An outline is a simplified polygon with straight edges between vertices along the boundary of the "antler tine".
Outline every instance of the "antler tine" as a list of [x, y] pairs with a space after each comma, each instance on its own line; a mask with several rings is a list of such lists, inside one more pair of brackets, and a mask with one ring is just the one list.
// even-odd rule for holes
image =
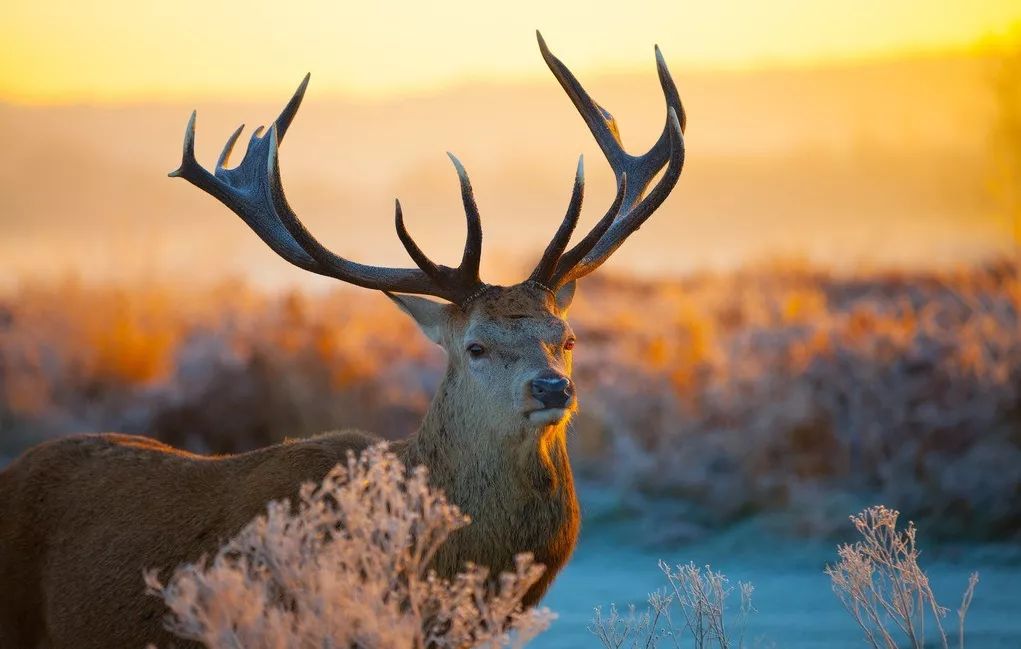
[[[612, 114], [592, 99], [574, 75], [549, 49], [541, 34], [537, 31], [537, 38], [543, 58], [580, 113], [607, 159], [619, 182], [622, 174], [627, 173], [630, 179], [629, 190], [621, 209], [624, 214], [639, 200], [651, 181], [667, 161], [669, 153], [669, 119], [656, 143], [642, 156], [631, 155], [624, 150], [618, 125]], [[657, 70], [668, 110], [672, 107], [677, 113], [683, 129], [687, 119], [676, 87], [660, 50], [655, 46]]]
[[[223, 167], [241, 132], [240, 127], [231, 135], [220, 155], [214, 176], [198, 163], [194, 151], [195, 129], [197, 113], [193, 110], [186, 128], [181, 166], [169, 173], [169, 177], [181, 177], [219, 200], [238, 215], [275, 252], [289, 262], [304, 269], [321, 274], [328, 274], [290, 235], [273, 212], [271, 205], [259, 202], [260, 195], [268, 191], [268, 179], [265, 172], [265, 164], [259, 164], [256, 159], [268, 153], [268, 139], [259, 135], [264, 130], [260, 126], [252, 136], [246, 154], [240, 165], [232, 170]], [[307, 84], [307, 77], [295, 93], [288, 105], [291, 119], [300, 102]]]
[[615, 170], [625, 164], [626, 153], [621, 146], [620, 137], [616, 122], [612, 115], [593, 100], [566, 66], [552, 54], [538, 29], [536, 34], [541, 53], [548, 66], [569, 96], [582, 116], [611, 165]]
[[229, 159], [229, 157], [239, 137], [243, 131], [245, 125], [241, 124], [232, 134], [228, 139], [216, 163], [215, 170], [218, 171], [225, 167]]
[[560, 226], [544, 252], [543, 256], [528, 279], [545, 285], [550, 282], [558, 262], [561, 258], [577, 225], [582, 206], [584, 191], [584, 177], [583, 156], [579, 156], [575, 180], [571, 198], [568, 209]]
[[[572, 266], [567, 259], [559, 266], [556, 274], [561, 284], [583, 277], [596, 269], [635, 231], [653, 214], [668, 196], [678, 181], [683, 167], [685, 150], [678, 117], [672, 108], [669, 112], [670, 134], [669, 163], [663, 177], [645, 199], [640, 202], [622, 217], [613, 220], [603, 236], [599, 237], [591, 250]], [[624, 187], [618, 189], [618, 198], [628, 193]]]
[[407, 230], [403, 218], [403, 214], [400, 201], [395, 199], [395, 227], [399, 238], [409, 255], [422, 270], [433, 279], [438, 281], [442, 277], [442, 272], [438, 266], [430, 260], [413, 239]]
[[274, 124], [278, 130], [278, 143], [282, 141], [288, 130], [299, 109], [310, 80], [310, 73], [307, 73], [287, 104], [275, 121]]
[[[305, 94], [310, 78], [310, 73], [307, 73], [287, 104], [273, 124], [278, 129], [278, 144], [281, 142], [296, 115]], [[236, 143], [245, 125], [241, 124], [228, 139], [214, 168], [218, 171], [225, 166]], [[253, 136], [257, 137], [264, 131], [261, 125], [255, 132]]]
[[613, 224], [627, 191], [628, 180], [625, 172], [621, 178], [614, 200], [608, 210], [588, 234], [569, 251], [563, 255], [557, 265], [556, 269], [550, 278], [549, 284], [555, 287], [561, 286], [571, 280], [567, 276], [596, 245]]
[[481, 259], [482, 241], [482, 234], [481, 221], [470, 180], [464, 167], [458, 158], [452, 153], [447, 153], [454, 166], [458, 175], [467, 225], [467, 233], [461, 262], [458, 269], [464, 278], [479, 281], [479, 272]]
[[[404, 230], [398, 205], [398, 233], [420, 268], [393, 268], [365, 265], [340, 257], [321, 244], [302, 223], [286, 200], [280, 175], [278, 156], [279, 143], [295, 117], [310, 79], [307, 74], [288, 103], [265, 135], [261, 126], [252, 134], [245, 156], [237, 167], [230, 169], [224, 167], [241, 132], [241, 127], [231, 135], [219, 157], [214, 175], [202, 167], [195, 158], [194, 147], [196, 114], [192, 113], [185, 134], [181, 166], [169, 176], [182, 177], [219, 200], [238, 215], [262, 240], [287, 261], [306, 270], [368, 288], [397, 292], [427, 294], [460, 303], [479, 289], [477, 252], [481, 249], [481, 232], [477, 211], [469, 216], [469, 242], [466, 246], [467, 267], [473, 274], [432, 264], [418, 248]], [[465, 209], [471, 194], [469, 185]]]
[[168, 177], [182, 177], [195, 184], [201, 183], [208, 184], [212, 177], [196, 160], [194, 151], [195, 131], [195, 126], [197, 118], [197, 110], [193, 110], [187, 123], [183, 142], [182, 160], [178, 168], [168, 173]]
[[[597, 239], [590, 252], [575, 260], [578, 266], [576, 270], [565, 263], [567, 255], [558, 264], [554, 276], [562, 283], [581, 277], [595, 269], [635, 230], [644, 222], [663, 201], [675, 185], [683, 163], [683, 130], [686, 118], [679, 94], [659, 48], [655, 48], [658, 75], [667, 106], [667, 116], [663, 131], [653, 146], [644, 155], [634, 156], [624, 150], [616, 121], [610, 113], [592, 99], [568, 68], [552, 54], [538, 31], [537, 38], [543, 58], [580, 113], [607, 159], [617, 178], [619, 193], [623, 192], [613, 219], [605, 232], [606, 240]], [[656, 175], [669, 161], [670, 167], [648, 198], [642, 201], [642, 196]]]
[[[685, 133], [686, 125], [686, 114], [677, 88], [670, 73], [658, 44], [654, 48], [658, 74], [668, 110], [673, 108], [677, 115], [681, 133]], [[667, 131], [669, 124], [667, 124], [655, 146], [665, 145], [668, 138]]]

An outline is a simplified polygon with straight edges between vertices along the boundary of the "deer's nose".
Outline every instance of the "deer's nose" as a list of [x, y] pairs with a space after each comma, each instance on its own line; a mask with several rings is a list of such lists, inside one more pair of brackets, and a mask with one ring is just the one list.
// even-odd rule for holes
[[573, 396], [574, 388], [570, 379], [561, 375], [550, 374], [540, 376], [532, 380], [530, 388], [532, 396], [547, 408], [563, 408], [567, 406]]

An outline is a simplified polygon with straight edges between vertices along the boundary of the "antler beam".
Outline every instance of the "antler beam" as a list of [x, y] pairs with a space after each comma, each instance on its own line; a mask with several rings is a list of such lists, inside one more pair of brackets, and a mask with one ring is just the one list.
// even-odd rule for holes
[[218, 160], [214, 173], [210, 173], [197, 162], [194, 151], [196, 113], [192, 113], [185, 133], [182, 163], [170, 176], [181, 177], [219, 200], [239, 216], [259, 237], [285, 260], [306, 270], [367, 288], [389, 291], [432, 295], [460, 304], [483, 286], [478, 274], [481, 255], [481, 225], [470, 182], [461, 163], [451, 156], [459, 177], [468, 223], [468, 233], [461, 263], [456, 269], [434, 264], [419, 249], [405, 229], [398, 204], [397, 233], [419, 268], [393, 268], [361, 264], [341, 257], [324, 246], [310, 233], [287, 202], [282, 184], [277, 153], [281, 142], [295, 116], [303, 98], [309, 79], [307, 74], [291, 99], [265, 135], [261, 126], [253, 133], [243, 160], [233, 170], [224, 167], [243, 128], [243, 124], [230, 136]]

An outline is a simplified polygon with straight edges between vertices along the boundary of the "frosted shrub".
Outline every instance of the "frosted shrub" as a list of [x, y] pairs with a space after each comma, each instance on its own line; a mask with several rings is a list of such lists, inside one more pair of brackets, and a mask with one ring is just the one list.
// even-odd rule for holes
[[[651, 543], [671, 543], [761, 512], [782, 512], [779, 526], [802, 534], [829, 535], [843, 520], [849, 498], [892, 503], [942, 537], [999, 538], [1021, 530], [1021, 443], [1015, 433], [1021, 423], [1021, 268], [1015, 259], [937, 272], [832, 274], [816, 267], [775, 265], [659, 282], [591, 277], [572, 306], [571, 321], [585, 349], [576, 356], [575, 378], [585, 402], [576, 420], [571, 453], [578, 475], [612, 485], [629, 511], [639, 512], [649, 525], [640, 534]], [[0, 464], [41, 440], [69, 433], [109, 431], [146, 434], [197, 452], [239, 452], [330, 429], [355, 428], [398, 436], [417, 427], [442, 376], [444, 357], [388, 300], [356, 290], [274, 295], [234, 281], [218, 286], [168, 285], [146, 277], [137, 286], [25, 285], [0, 296]]]
[[739, 581], [738, 586], [740, 600], [737, 621], [738, 634], [736, 638], [731, 636], [725, 621], [727, 601], [733, 590], [726, 576], [707, 567], [703, 569], [691, 563], [672, 566], [660, 560], [659, 566], [667, 579], [669, 588], [649, 594], [647, 609], [639, 613], [632, 604], [626, 615], [621, 615], [615, 605], [611, 604], [608, 617], [603, 615], [601, 608], [597, 607], [588, 629], [600, 642], [605, 649], [652, 649], [669, 640], [669, 646], [682, 646], [688, 637], [696, 649], [715, 647], [726, 649], [744, 647], [744, 627], [748, 616], [753, 610], [751, 604], [753, 585]]
[[[897, 639], [902, 638], [914, 649], [926, 648], [926, 619], [932, 617], [942, 648], [948, 648], [948, 638], [941, 621], [948, 611], [938, 604], [930, 586], [928, 578], [917, 562], [919, 551], [916, 544], [916, 529], [911, 521], [905, 530], [897, 530], [898, 511], [875, 505], [850, 518], [863, 539], [851, 545], [847, 544], [837, 547], [841, 561], [825, 570], [831, 579], [833, 590], [864, 632], [867, 642], [876, 649], [896, 649], [902, 646]], [[958, 614], [958, 646], [964, 649], [964, 621], [978, 581], [978, 573], [973, 573], [966, 588]]]
[[588, 455], [574, 454], [583, 475], [614, 483], [635, 511], [650, 511], [657, 500], [663, 503], [648, 530], [654, 544], [686, 539], [693, 525], [715, 528], [758, 512], [783, 511], [787, 520], [779, 525], [804, 534], [829, 535], [847, 507], [835, 495], [897, 503], [904, 512], [925, 519], [933, 535], [994, 537], [1017, 529], [1021, 514], [1021, 446], [1016, 435], [1021, 407], [1021, 278], [1015, 261], [931, 274], [838, 276], [816, 271], [769, 268], [670, 282], [635, 283], [595, 277], [571, 308], [575, 330], [586, 343], [574, 373], [586, 401], [577, 425]]
[[521, 646], [546, 628], [553, 616], [547, 609], [522, 609], [521, 599], [544, 571], [529, 555], [518, 556], [515, 571], [489, 580], [486, 569], [469, 565], [450, 582], [430, 571], [429, 563], [448, 536], [470, 520], [429, 485], [422, 466], [410, 472], [381, 444], [331, 471], [320, 485], [304, 484], [295, 508], [287, 501], [270, 503], [266, 514], [253, 520], [208, 561], [180, 566], [164, 586], [154, 570], [144, 575], [150, 593], [162, 598], [170, 610], [167, 628], [180, 637], [200, 642], [211, 649], [302, 647], [444, 648]]

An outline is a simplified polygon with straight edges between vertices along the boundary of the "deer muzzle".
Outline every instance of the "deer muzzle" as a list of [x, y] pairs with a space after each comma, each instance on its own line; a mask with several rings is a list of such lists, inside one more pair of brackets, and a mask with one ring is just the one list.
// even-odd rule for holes
[[549, 373], [539, 376], [532, 380], [530, 386], [531, 396], [542, 405], [543, 409], [566, 409], [574, 398], [574, 386], [571, 379], [562, 375]]

